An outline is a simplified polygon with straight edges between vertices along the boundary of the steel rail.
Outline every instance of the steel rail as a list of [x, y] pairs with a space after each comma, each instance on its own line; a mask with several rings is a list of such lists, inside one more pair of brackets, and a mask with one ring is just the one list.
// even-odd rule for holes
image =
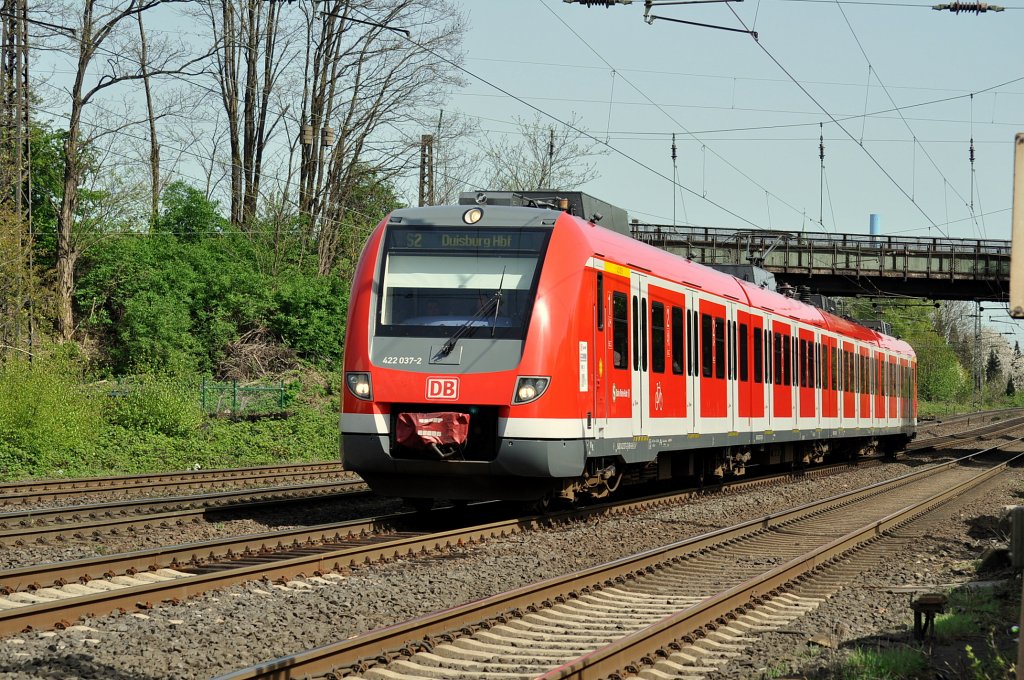
[[255, 666], [223, 675], [217, 680], [243, 680], [313, 676], [360, 666], [365, 659], [387, 661], [402, 656], [408, 650], [410, 641], [424, 641], [427, 648], [463, 630], [473, 631], [518, 611], [576, 596], [584, 589], [645, 572], [676, 557], [730, 543], [761, 532], [882, 494], [948, 470], [997, 447], [993, 447], [953, 461], [948, 461], [865, 487], [674, 543], [572, 574], [557, 577], [535, 584], [373, 631], [333, 644], [264, 662]]
[[946, 443], [950, 443], [973, 438], [992, 437], [1019, 429], [1024, 426], [1024, 416], [987, 423], [973, 429], [942, 435], [934, 435], [916, 439], [907, 445], [906, 450], [911, 451], [927, 450], [942, 446]]
[[42, 500], [48, 500], [70, 496], [123, 491], [152, 491], [179, 488], [211, 488], [217, 486], [275, 480], [304, 479], [331, 474], [346, 474], [338, 462], [321, 462], [242, 468], [228, 468], [119, 476], [34, 480], [0, 483], [0, 506]]
[[317, 501], [323, 502], [332, 498], [347, 498], [354, 494], [370, 494], [362, 480], [354, 480], [221, 492], [212, 494], [145, 499], [4, 513], [0, 513], [0, 545], [23, 545], [30, 542], [64, 540], [135, 528], [144, 528], [199, 519], [213, 511], [222, 512], [243, 508], [248, 509], [286, 503]]

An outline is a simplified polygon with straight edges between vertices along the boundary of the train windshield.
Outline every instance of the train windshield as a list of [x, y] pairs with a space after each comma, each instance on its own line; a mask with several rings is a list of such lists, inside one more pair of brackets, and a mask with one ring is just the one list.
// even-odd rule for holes
[[495, 228], [389, 225], [385, 243], [382, 289], [378, 308], [377, 333], [381, 335], [427, 337], [449, 337], [457, 328], [486, 329], [488, 337], [521, 339], [525, 336], [542, 261], [551, 230], [542, 228]]

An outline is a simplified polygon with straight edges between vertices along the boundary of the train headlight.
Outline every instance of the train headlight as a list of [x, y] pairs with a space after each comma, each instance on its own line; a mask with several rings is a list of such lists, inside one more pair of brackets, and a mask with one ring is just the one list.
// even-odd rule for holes
[[370, 374], [365, 372], [350, 372], [346, 374], [346, 384], [351, 394], [359, 399], [368, 401], [372, 399], [372, 391]]
[[524, 376], [518, 378], [516, 385], [512, 402], [514, 404], [523, 404], [531, 402], [542, 396], [548, 387], [550, 381], [550, 377], [532, 376]]

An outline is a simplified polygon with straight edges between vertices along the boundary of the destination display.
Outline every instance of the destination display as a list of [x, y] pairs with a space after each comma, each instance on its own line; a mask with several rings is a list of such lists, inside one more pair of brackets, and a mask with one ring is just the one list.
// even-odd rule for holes
[[389, 232], [388, 241], [389, 251], [428, 251], [449, 253], [489, 251], [506, 252], [527, 252], [540, 253], [551, 230], [543, 229], [530, 230], [516, 229], [499, 229], [418, 227], [418, 226], [401, 227], [391, 226]]

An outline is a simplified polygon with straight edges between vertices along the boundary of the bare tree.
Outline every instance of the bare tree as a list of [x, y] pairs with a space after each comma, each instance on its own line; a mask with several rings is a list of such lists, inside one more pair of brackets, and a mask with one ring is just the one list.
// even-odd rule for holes
[[486, 181], [486, 188], [510, 191], [524, 191], [544, 189], [575, 189], [598, 176], [592, 157], [604, 154], [597, 141], [577, 131], [583, 129], [580, 117], [574, 113], [566, 125], [546, 122], [538, 113], [533, 120], [516, 119], [518, 130], [514, 133], [486, 142], [483, 151]]
[[[83, 111], [99, 94], [108, 92], [114, 87], [149, 77], [181, 73], [205, 57], [189, 57], [186, 49], [166, 51], [158, 55], [147, 55], [152, 60], [145, 76], [132, 57], [136, 33], [125, 25], [142, 13], [171, 0], [132, 0], [112, 3], [86, 0], [81, 3], [72, 3], [60, 14], [73, 17], [76, 27], [74, 35], [61, 34], [56, 38], [75, 61], [74, 80], [69, 95], [68, 131], [64, 151], [63, 194], [58, 216], [57, 237], [57, 318], [59, 336], [70, 341], [74, 331], [74, 322], [72, 301], [75, 288], [75, 265], [82, 252], [82, 244], [75, 228], [79, 196], [78, 191], [86, 164], [81, 156], [82, 147], [97, 136], [113, 132], [114, 124], [89, 136], [83, 136]], [[104, 58], [104, 67], [98, 78], [91, 72], [95, 58], [101, 53]]]
[[287, 110], [280, 107], [271, 110], [272, 96], [280, 79], [294, 57], [288, 47], [287, 35], [282, 33], [281, 3], [246, 0], [239, 2], [223, 0], [205, 6], [213, 33], [215, 45], [216, 78], [225, 112], [230, 153], [231, 201], [231, 223], [242, 229], [250, 228], [258, 203], [266, 148]]
[[[404, 124], [414, 120], [417, 112], [432, 104], [437, 110], [445, 92], [459, 80], [450, 66], [461, 59], [458, 53], [463, 22], [452, 5], [435, 0], [335, 0], [321, 4], [319, 15], [310, 12], [307, 19], [308, 49], [301, 118], [309, 133], [302, 147], [299, 206], [301, 215], [308, 221], [310, 238], [316, 243], [319, 273], [331, 273], [339, 257], [351, 250], [347, 244], [355, 221], [364, 223], [376, 216], [354, 206], [358, 186], [389, 180], [408, 169], [413, 160], [408, 142], [399, 145], [378, 141], [377, 132], [386, 128], [393, 134]], [[402, 37], [405, 30], [413, 37]]]
[[143, 81], [149, 127], [149, 158], [151, 181], [151, 199], [150, 222], [151, 228], [155, 226], [159, 217], [160, 189], [160, 147], [157, 136], [156, 121], [156, 115], [151, 87], [151, 79], [149, 73], [149, 63], [148, 48], [142, 13], [136, 14], [139, 28], [140, 48], [140, 54], [139, 63]]
[[440, 205], [457, 203], [460, 193], [473, 189], [473, 181], [480, 170], [482, 159], [474, 144], [468, 143], [479, 136], [479, 126], [473, 121], [462, 115], [443, 112], [439, 114], [434, 133], [435, 202]]

